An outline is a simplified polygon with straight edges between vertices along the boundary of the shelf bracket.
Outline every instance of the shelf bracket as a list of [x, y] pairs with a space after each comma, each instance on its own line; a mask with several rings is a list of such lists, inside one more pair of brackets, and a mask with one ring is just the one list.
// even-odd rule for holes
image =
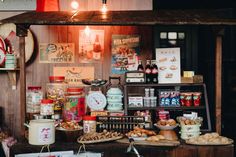
[[12, 90], [16, 90], [16, 86], [17, 88], [16, 84], [17, 84], [16, 81], [17, 83], [16, 78], [16, 71], [7, 71], [9, 79], [12, 89]]

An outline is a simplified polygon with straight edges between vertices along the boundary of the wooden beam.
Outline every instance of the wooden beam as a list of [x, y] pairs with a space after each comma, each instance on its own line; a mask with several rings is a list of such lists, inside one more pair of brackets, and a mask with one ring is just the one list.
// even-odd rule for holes
[[216, 53], [215, 57], [216, 61], [215, 68], [215, 100], [216, 106], [215, 110], [216, 114], [216, 130], [220, 135], [221, 133], [221, 121], [222, 117], [221, 115], [222, 109], [221, 111], [222, 103], [222, 37], [221, 35], [217, 35], [216, 40]]
[[19, 122], [20, 124], [20, 128], [17, 128], [16, 136], [19, 137], [24, 137], [25, 132], [25, 128], [23, 124], [25, 123], [26, 104], [26, 76], [25, 55], [25, 36], [27, 36], [27, 33], [29, 26], [21, 25], [17, 25], [16, 29], [16, 33], [18, 37], [19, 35], [19, 45], [20, 61], [19, 59], [20, 65], [20, 101], [19, 112], [18, 110], [20, 117]]

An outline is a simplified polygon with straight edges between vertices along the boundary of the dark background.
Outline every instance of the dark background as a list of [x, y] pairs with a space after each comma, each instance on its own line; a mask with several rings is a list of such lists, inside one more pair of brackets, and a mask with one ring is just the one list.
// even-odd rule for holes
[[[199, 26], [194, 28], [190, 26], [180, 28], [186, 30], [192, 30], [186, 35], [193, 36], [195, 42], [189, 41], [185, 41], [192, 46], [187, 46], [195, 49], [194, 50], [190, 48], [184, 53], [191, 53], [190, 57], [191, 56], [196, 56], [198, 57], [186, 58], [185, 61], [190, 60], [195, 64], [188, 64], [187, 68], [194, 70], [195, 72], [204, 76], [204, 82], [206, 82], [209, 101], [209, 105], [211, 110], [211, 117], [213, 128], [214, 130], [215, 122], [215, 59], [215, 38], [216, 34], [215, 31], [218, 27], [210, 26]], [[232, 138], [236, 141], [236, 78], [236, 26], [224, 26], [223, 45], [223, 60], [222, 64], [223, 68], [222, 79], [222, 135]], [[236, 0], [217, 0], [213, 1], [201, 0], [153, 0], [153, 10], [164, 9], [224, 9], [230, 18], [236, 18]], [[165, 31], [172, 30], [176, 28], [176, 30], [181, 29], [177, 26], [172, 26]], [[182, 62], [181, 64], [187, 64]]]

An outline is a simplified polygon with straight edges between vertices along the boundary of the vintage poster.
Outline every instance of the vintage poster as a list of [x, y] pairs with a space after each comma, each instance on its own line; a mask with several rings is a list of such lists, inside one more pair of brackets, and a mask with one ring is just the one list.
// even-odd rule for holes
[[75, 47], [74, 43], [40, 43], [39, 46], [39, 52], [40, 56], [39, 59], [39, 63], [74, 63], [75, 53]]
[[127, 71], [130, 71], [137, 70], [138, 62], [138, 56], [140, 53], [140, 36], [138, 35], [112, 35], [112, 74], [123, 74]]
[[53, 70], [53, 75], [56, 76], [65, 76], [65, 81], [69, 83], [68, 84], [76, 85], [80, 86], [84, 86], [83, 82], [82, 84], [82, 79], [94, 79], [94, 67], [92, 66], [85, 66], [81, 67], [54, 67]]
[[159, 71], [159, 75], [158, 77], [159, 83], [181, 83], [181, 75], [180, 56], [180, 48], [156, 48], [156, 60]]
[[104, 30], [100, 30], [88, 29], [90, 30], [83, 29], [85, 30], [80, 30], [79, 35], [79, 62], [82, 63], [92, 63], [97, 61], [101, 61], [103, 55], [104, 47]]

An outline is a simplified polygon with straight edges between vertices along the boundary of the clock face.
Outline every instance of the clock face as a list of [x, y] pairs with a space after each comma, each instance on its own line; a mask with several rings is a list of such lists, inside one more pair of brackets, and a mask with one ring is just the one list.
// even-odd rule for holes
[[89, 93], [86, 99], [87, 104], [90, 108], [92, 110], [103, 110], [106, 106], [106, 97], [100, 92], [98, 91], [96, 92], [97, 91]]

